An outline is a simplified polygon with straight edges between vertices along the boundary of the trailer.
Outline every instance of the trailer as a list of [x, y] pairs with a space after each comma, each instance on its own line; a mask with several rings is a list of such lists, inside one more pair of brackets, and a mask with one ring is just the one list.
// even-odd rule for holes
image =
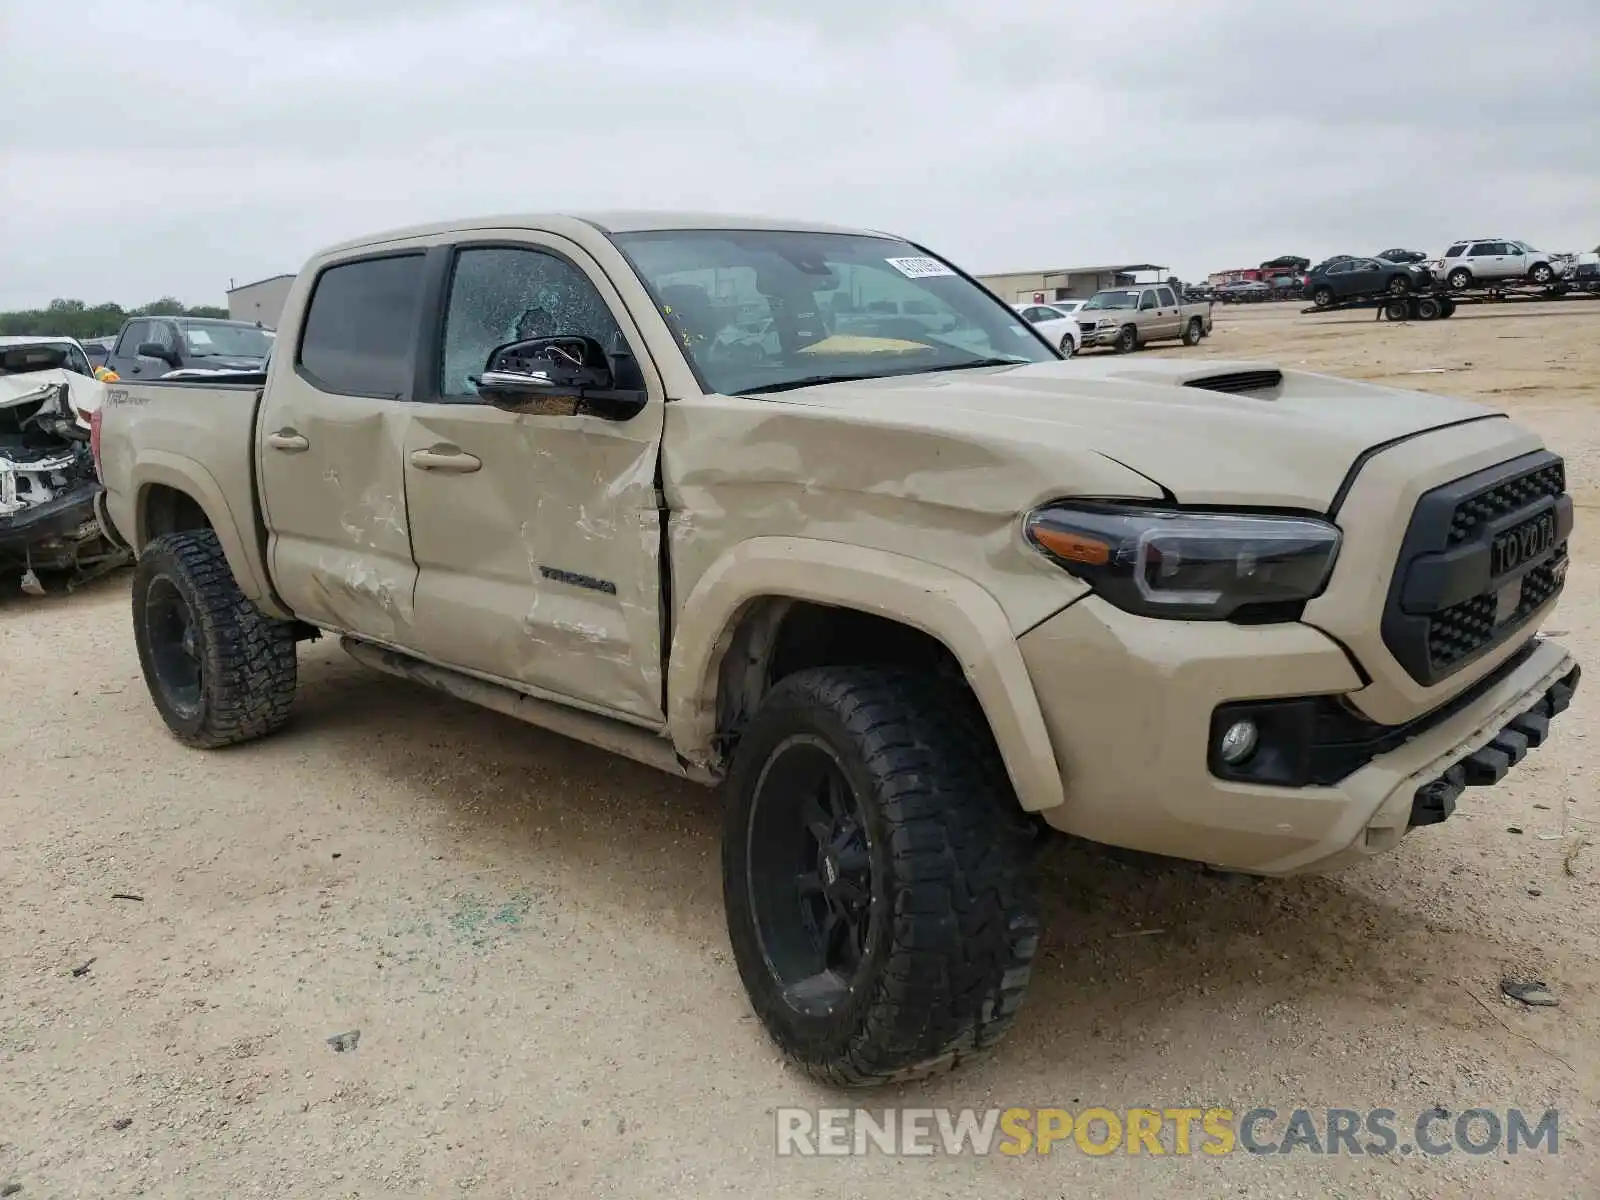
[[1365, 309], [1375, 310], [1376, 320], [1428, 320], [1449, 318], [1463, 304], [1497, 303], [1524, 300], [1531, 301], [1579, 298], [1590, 293], [1574, 289], [1564, 278], [1542, 286], [1520, 281], [1481, 285], [1466, 289], [1454, 289], [1439, 281], [1429, 288], [1402, 293], [1388, 293], [1337, 300], [1324, 306], [1311, 305], [1302, 309], [1302, 314], [1318, 314]]

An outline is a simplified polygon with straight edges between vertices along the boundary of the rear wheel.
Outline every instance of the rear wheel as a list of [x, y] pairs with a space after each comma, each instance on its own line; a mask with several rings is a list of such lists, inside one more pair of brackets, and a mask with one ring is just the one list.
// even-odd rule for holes
[[1388, 301], [1385, 306], [1387, 318], [1392, 321], [1405, 321], [1409, 315], [1408, 305], [1405, 301], [1396, 299]]
[[1063, 357], [1071, 358], [1077, 353], [1077, 345], [1071, 335], [1063, 335], [1060, 343], [1059, 350]]
[[1452, 316], [1456, 310], [1457, 306], [1456, 302], [1451, 298], [1445, 297], [1440, 300], [1441, 308], [1440, 314], [1441, 318], [1448, 318]]
[[1118, 353], [1128, 353], [1137, 349], [1139, 344], [1136, 327], [1132, 325], [1126, 325], [1119, 331], [1115, 343], [1115, 348]]
[[1417, 316], [1422, 320], [1432, 320], [1438, 318], [1442, 313], [1440, 301], [1432, 297], [1423, 297], [1417, 301]]
[[179, 740], [193, 747], [215, 748], [263, 737], [279, 729], [288, 719], [297, 681], [296, 641], [293, 623], [267, 617], [239, 591], [215, 533], [208, 530], [163, 535], [149, 544], [139, 557], [132, 584], [132, 612], [136, 647], [149, 691], [165, 723]]
[[1182, 338], [1183, 344], [1190, 346], [1197, 345], [1203, 335], [1202, 321], [1197, 317], [1189, 320], [1185, 326]]
[[1312, 299], [1315, 306], [1321, 308], [1329, 307], [1334, 299], [1334, 295], [1330, 287], [1322, 286], [1315, 289], [1312, 294]]
[[770, 693], [740, 738], [729, 777], [723, 864], [725, 905], [733, 953], [753, 1006], [776, 1044], [811, 1075], [837, 1086], [868, 1086], [916, 1078], [955, 1066], [962, 1058], [994, 1044], [1012, 1023], [1031, 973], [1039, 925], [1030, 879], [1035, 833], [1015, 803], [1002, 765], [970, 694], [925, 675], [872, 668], [814, 668], [787, 677]]

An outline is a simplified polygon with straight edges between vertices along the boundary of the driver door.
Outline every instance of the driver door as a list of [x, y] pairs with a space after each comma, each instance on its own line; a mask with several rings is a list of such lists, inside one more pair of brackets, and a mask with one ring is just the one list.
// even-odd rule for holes
[[[664, 721], [660, 590], [662, 513], [655, 481], [665, 394], [625, 306], [598, 264], [579, 245], [555, 236], [520, 230], [454, 246], [427, 396], [412, 407], [402, 450], [412, 553], [417, 567], [414, 621], [419, 649], [434, 660], [647, 724]], [[650, 401], [640, 413], [620, 422], [595, 415], [534, 415], [504, 411], [479, 398], [469, 378], [483, 370], [493, 347], [524, 338], [578, 334], [594, 337], [609, 350], [635, 353], [645, 377]]]

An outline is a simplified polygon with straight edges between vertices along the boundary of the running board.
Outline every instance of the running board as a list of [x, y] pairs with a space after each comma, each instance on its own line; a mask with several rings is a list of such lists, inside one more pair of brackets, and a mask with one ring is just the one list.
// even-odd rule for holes
[[394, 676], [419, 683], [454, 697], [686, 779], [705, 784], [718, 783], [718, 777], [704, 769], [691, 766], [679, 759], [670, 740], [622, 721], [530, 696], [514, 689], [416, 659], [403, 653], [346, 635], [340, 638], [340, 646], [357, 662]]

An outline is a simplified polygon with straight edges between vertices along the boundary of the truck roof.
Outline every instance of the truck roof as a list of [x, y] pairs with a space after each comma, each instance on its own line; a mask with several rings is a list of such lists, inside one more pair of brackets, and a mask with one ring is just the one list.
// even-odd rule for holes
[[695, 230], [758, 229], [797, 232], [839, 233], [884, 237], [889, 235], [882, 232], [807, 220], [707, 212], [651, 210], [622, 210], [579, 213], [532, 213], [488, 215], [427, 223], [379, 232], [325, 247], [319, 254], [340, 252], [387, 242], [446, 233], [499, 229], [528, 229], [570, 235], [583, 226], [608, 234], [669, 230]]

